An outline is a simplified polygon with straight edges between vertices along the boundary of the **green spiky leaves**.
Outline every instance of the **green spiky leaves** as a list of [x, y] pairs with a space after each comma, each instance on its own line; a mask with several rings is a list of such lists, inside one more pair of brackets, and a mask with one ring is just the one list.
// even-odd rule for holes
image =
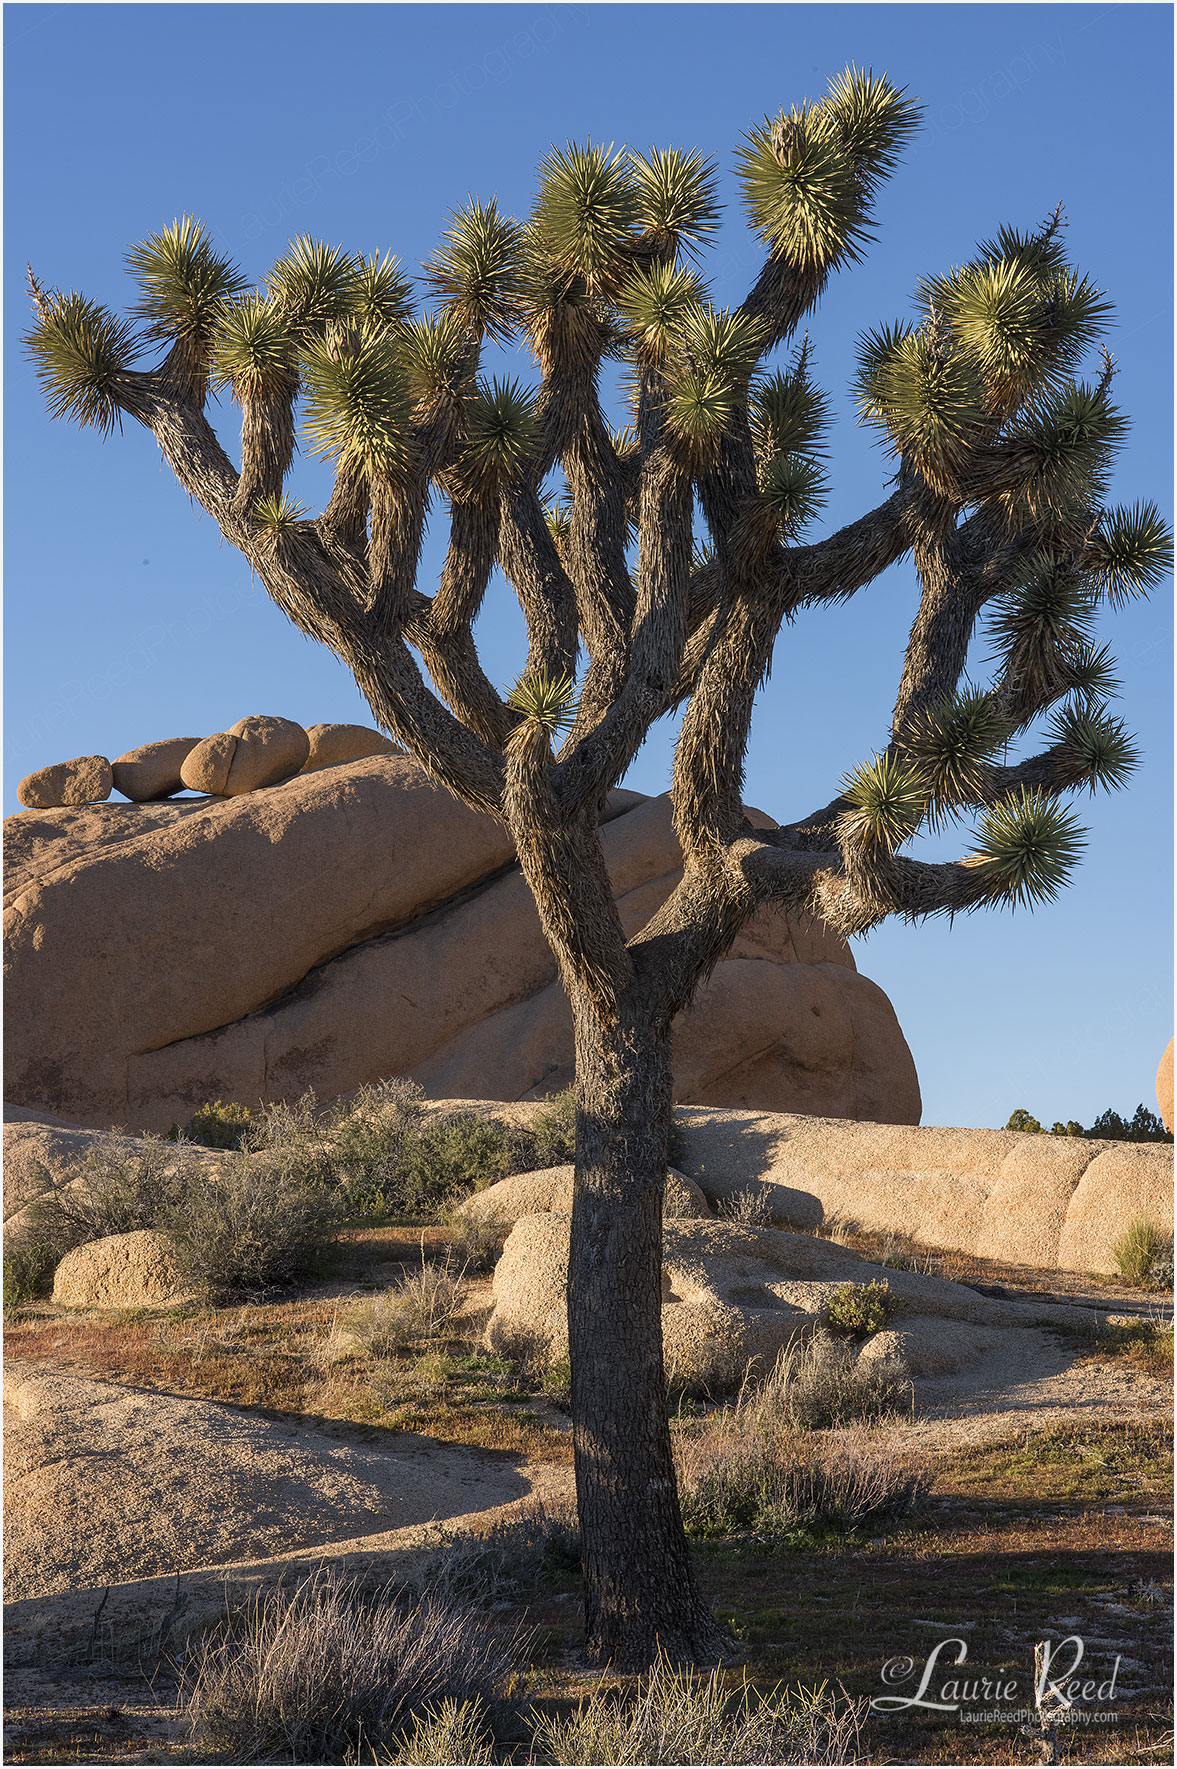
[[626, 280], [618, 294], [616, 305], [633, 347], [637, 361], [645, 367], [663, 363], [680, 344], [683, 330], [689, 319], [699, 313], [704, 293], [702, 281], [694, 272], [678, 269], [671, 260], [658, 260], [646, 271], [637, 271]]
[[581, 278], [590, 294], [611, 296], [628, 273], [634, 225], [638, 218], [638, 197], [628, 154], [588, 142], [585, 146], [568, 143], [563, 151], [553, 148], [540, 164], [541, 185], [533, 213], [533, 229], [539, 244], [563, 279]]
[[345, 342], [313, 338], [303, 350], [302, 367], [306, 406], [305, 429], [317, 452], [334, 458], [341, 469], [360, 468], [381, 478], [395, 478], [408, 466], [408, 425], [412, 399], [397, 342], [389, 332], [363, 333]]
[[983, 893], [990, 901], [1029, 906], [1055, 900], [1067, 882], [1083, 849], [1085, 832], [1072, 815], [1041, 791], [1025, 791], [994, 806], [983, 818], [977, 833], [978, 848], [963, 864], [976, 871]]
[[529, 671], [512, 688], [507, 697], [507, 704], [522, 714], [526, 723], [552, 737], [570, 730], [575, 722], [577, 707], [575, 680], [569, 675], [557, 676], [541, 671]]
[[891, 174], [918, 121], [919, 109], [886, 80], [850, 66], [829, 83], [828, 96], [819, 104], [795, 109], [749, 131], [737, 155], [745, 205], [751, 222], [774, 255], [812, 273], [824, 271], [844, 260], [856, 261], [867, 237], [871, 201], [881, 183]]
[[546, 525], [558, 552], [566, 545], [570, 537], [572, 512], [570, 504], [558, 498], [545, 507], [544, 513]]
[[892, 853], [916, 832], [924, 815], [929, 797], [920, 771], [892, 755], [875, 755], [869, 763], [864, 763], [844, 777], [838, 790], [850, 807], [839, 819], [839, 834], [843, 848], [866, 857]]
[[263, 398], [284, 391], [296, 377], [297, 341], [290, 319], [281, 306], [256, 294], [230, 305], [222, 317], [213, 342], [211, 357], [214, 385], [230, 387], [238, 401]]
[[1139, 763], [1139, 751], [1123, 722], [1091, 707], [1068, 705], [1053, 715], [1048, 725], [1048, 734], [1058, 747], [1054, 759], [1064, 783], [1069, 786], [1087, 786], [1093, 795], [1098, 786], [1109, 792], [1124, 787]]
[[71, 419], [80, 426], [93, 426], [105, 435], [120, 421], [123, 404], [122, 380], [134, 361], [138, 342], [132, 324], [118, 319], [105, 308], [73, 292], [63, 295], [56, 292], [42, 299], [39, 318], [24, 340], [51, 417]]
[[665, 410], [667, 426], [689, 460], [698, 463], [708, 460], [730, 425], [736, 409], [736, 400], [730, 381], [720, 373], [684, 368], [676, 374], [668, 389]]
[[1160, 583], [1171, 570], [1173, 561], [1173, 535], [1155, 503], [1142, 503], [1104, 511], [1091, 550], [1091, 569], [1100, 590], [1114, 607], [1146, 593]]
[[293, 532], [299, 523], [305, 520], [308, 513], [305, 507], [282, 495], [271, 494], [254, 502], [250, 513], [256, 525], [273, 543]]
[[474, 398], [466, 405], [466, 439], [463, 454], [463, 464], [467, 472], [483, 486], [507, 482], [524, 470], [538, 447], [539, 434], [533, 399], [517, 381], [496, 379], [488, 383], [480, 382]]
[[518, 321], [523, 233], [518, 224], [501, 214], [495, 201], [484, 205], [475, 201], [453, 213], [441, 244], [424, 266], [428, 284], [460, 326], [503, 343], [510, 337]]
[[341, 247], [329, 247], [307, 235], [292, 242], [285, 256], [275, 264], [267, 279], [271, 293], [294, 323], [308, 330], [321, 330], [329, 324], [343, 322], [353, 316], [357, 269], [356, 258]]
[[896, 739], [906, 761], [921, 779], [925, 791], [929, 823], [933, 829], [941, 829], [958, 807], [978, 802], [984, 792], [989, 764], [1010, 736], [1010, 724], [987, 693], [973, 690], [946, 697], [913, 715]]
[[933, 489], [949, 497], [958, 495], [971, 448], [984, 414], [984, 388], [972, 364], [953, 348], [942, 326], [931, 322], [920, 328], [884, 327], [860, 339], [853, 387], [862, 419], [880, 427], [893, 453], [920, 472]]
[[466, 328], [457, 315], [448, 311], [438, 315], [426, 315], [404, 327], [400, 342], [407, 380], [419, 412], [424, 415], [436, 410], [441, 403], [454, 395], [472, 359]]
[[1081, 576], [1065, 561], [1040, 553], [1031, 559], [1022, 585], [998, 599], [988, 627], [1003, 657], [1004, 674], [1020, 714], [1027, 716], [1078, 685], [1076, 673], [1090, 659], [1095, 606], [1092, 594]]
[[809, 379], [807, 352], [803, 352], [798, 364], [789, 373], [776, 373], [753, 382], [749, 401], [753, 438], [759, 460], [766, 462], [781, 454], [799, 454], [819, 458], [825, 455], [824, 440], [830, 418], [829, 397]]
[[1000, 451], [991, 491], [1019, 523], [1055, 518], [1084, 524], [1090, 510], [1099, 508], [1107, 489], [1111, 454], [1126, 432], [1126, 421], [1108, 399], [1104, 382], [1095, 387], [1078, 382], [1067, 385], [1013, 426]]
[[348, 306], [350, 314], [360, 326], [372, 329], [402, 325], [408, 322], [412, 314], [413, 294], [412, 285], [400, 272], [398, 259], [387, 253], [382, 260], [374, 255], [355, 259], [351, 281]]
[[746, 522], [762, 515], [769, 533], [792, 540], [821, 508], [829, 489], [818, 464], [800, 453], [779, 454], [762, 466], [759, 475], [759, 494], [753, 510], [747, 513]]
[[702, 247], [708, 243], [718, 227], [720, 209], [716, 199], [715, 162], [703, 159], [697, 151], [652, 148], [648, 156], [632, 152], [628, 155], [635, 189], [635, 223], [645, 234], [645, 243], [672, 260], [682, 251], [695, 258]]
[[147, 338], [180, 340], [202, 346], [208, 344], [228, 304], [245, 290], [247, 282], [230, 260], [215, 253], [202, 222], [186, 216], [131, 248], [126, 257], [127, 268], [139, 283], [141, 296], [136, 312], [147, 321]]

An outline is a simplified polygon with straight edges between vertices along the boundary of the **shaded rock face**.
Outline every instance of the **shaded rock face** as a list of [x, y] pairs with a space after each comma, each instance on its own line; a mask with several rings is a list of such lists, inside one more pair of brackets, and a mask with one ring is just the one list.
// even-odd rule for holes
[[[93, 806], [20, 815], [7, 823], [7, 1097], [83, 1124], [165, 1130], [215, 1097], [253, 1105], [296, 1097], [310, 1087], [324, 1100], [389, 1074], [414, 1077], [431, 1096], [511, 1100], [541, 1097], [571, 1080], [572, 1038], [568, 1007], [505, 830], [466, 808], [406, 757], [383, 755], [302, 774], [270, 789], [212, 801]], [[918, 1122], [921, 1105], [913, 1062], [886, 995], [856, 971], [846, 944], [823, 930], [770, 909], [754, 918], [675, 1029], [676, 1093], [682, 1101], [904, 1123]], [[625, 930], [638, 930], [672, 890], [681, 866], [667, 799], [614, 792], [602, 839]]]

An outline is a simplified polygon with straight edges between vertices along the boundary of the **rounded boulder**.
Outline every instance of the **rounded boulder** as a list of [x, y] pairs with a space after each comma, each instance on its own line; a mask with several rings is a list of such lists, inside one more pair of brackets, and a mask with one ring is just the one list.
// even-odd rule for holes
[[1156, 1095], [1160, 1114], [1166, 1129], [1172, 1132], [1174, 1125], [1174, 1040], [1170, 1039], [1159, 1065], [1156, 1078]]
[[109, 797], [113, 784], [112, 765], [108, 758], [100, 755], [89, 755], [75, 758], [34, 771], [18, 783], [17, 794], [20, 804], [33, 809], [50, 809], [104, 801]]
[[110, 1236], [69, 1251], [59, 1263], [54, 1278], [53, 1301], [62, 1307], [124, 1309], [167, 1306], [185, 1299], [186, 1294], [169, 1241], [153, 1230], [139, 1230]]
[[195, 737], [180, 737], [153, 742], [134, 749], [116, 759], [112, 764], [113, 788], [132, 802], [145, 802], [169, 797], [180, 791], [183, 785], [181, 770], [186, 758], [201, 740]]
[[326, 723], [305, 728], [310, 750], [300, 772], [308, 773], [377, 755], [401, 753], [397, 745], [382, 733], [371, 728], [353, 724]]

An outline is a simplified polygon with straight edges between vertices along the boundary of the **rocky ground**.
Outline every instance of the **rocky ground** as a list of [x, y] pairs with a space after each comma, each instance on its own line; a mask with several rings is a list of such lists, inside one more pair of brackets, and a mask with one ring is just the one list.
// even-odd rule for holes
[[[373, 1580], [404, 1575], [443, 1530], [479, 1529], [539, 1498], [556, 1506], [572, 1497], [567, 1418], [558, 1393], [478, 1348], [492, 1299], [488, 1279], [470, 1283], [458, 1338], [378, 1363], [331, 1367], [321, 1351], [345, 1297], [377, 1287], [422, 1257], [419, 1232], [390, 1229], [348, 1235], [333, 1276], [273, 1302], [217, 1311], [193, 1306], [131, 1317], [31, 1305], [10, 1321], [7, 1336], [7, 1759], [13, 1763], [194, 1761], [176, 1707], [175, 1667], [189, 1641], [247, 1592], [325, 1556]], [[1166, 1747], [1171, 1377], [1157, 1302], [1110, 1281], [1011, 1267], [927, 1254], [924, 1275], [964, 1278], [973, 1294], [1068, 1303], [1065, 1327], [1008, 1326], [960, 1370], [915, 1380], [915, 1413], [882, 1429], [889, 1454], [935, 1471], [931, 1508], [888, 1533], [765, 1544], [737, 1539], [699, 1544], [700, 1575], [756, 1678], [841, 1678], [853, 1692], [877, 1694], [882, 1663], [960, 1629], [977, 1648], [1022, 1657], [1036, 1638], [1082, 1633], [1093, 1661], [1122, 1657], [1117, 1725], [1071, 1729], [1062, 1760], [1161, 1761]], [[564, 1699], [588, 1683], [577, 1667], [576, 1581], [531, 1606], [524, 1619], [538, 1626], [529, 1685], [538, 1701]], [[873, 1761], [960, 1761], [960, 1727], [937, 1716], [872, 1721], [868, 1741]], [[1037, 1761], [1013, 1728], [970, 1728], [968, 1762]], [[1084, 1333], [1083, 1316], [1121, 1323]]]

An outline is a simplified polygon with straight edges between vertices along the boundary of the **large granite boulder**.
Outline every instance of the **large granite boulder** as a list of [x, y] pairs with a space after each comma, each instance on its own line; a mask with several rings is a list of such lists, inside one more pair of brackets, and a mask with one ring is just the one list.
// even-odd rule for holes
[[[293, 1098], [312, 1087], [323, 1100], [389, 1074], [416, 1078], [431, 1096], [518, 1100], [553, 1092], [572, 1077], [572, 1031], [566, 1002], [507, 833], [491, 819], [465, 808], [408, 757], [381, 755], [300, 775], [279, 785], [226, 798], [23, 813], [6, 824], [8, 1098], [91, 1126], [165, 1130], [213, 1098], [256, 1104]], [[856, 971], [845, 941], [773, 909], [754, 918], [676, 1028], [677, 1097], [691, 1102], [903, 1123], [918, 1122], [921, 1101], [911, 1056], [886, 995]], [[624, 927], [638, 930], [678, 882], [681, 861], [667, 799], [614, 792], [602, 837]]]
[[1156, 1094], [1160, 1115], [1166, 1128], [1172, 1133], [1174, 1126], [1174, 1040], [1170, 1039], [1159, 1064], [1156, 1079]]
[[44, 767], [26, 776], [18, 783], [17, 796], [22, 805], [36, 810], [82, 805], [95, 801], [104, 801], [109, 797], [113, 783], [112, 764], [105, 756], [87, 755]]
[[190, 1295], [179, 1274], [172, 1246], [164, 1235], [145, 1229], [111, 1235], [75, 1248], [65, 1254], [55, 1272], [52, 1299], [59, 1306], [81, 1309], [136, 1309], [174, 1306]]
[[[751, 1362], [770, 1367], [781, 1350], [822, 1327], [828, 1302], [844, 1284], [886, 1283], [892, 1297], [893, 1320], [871, 1355], [887, 1352], [901, 1359], [913, 1376], [940, 1376], [959, 1369], [992, 1348], [999, 1329], [1090, 1323], [1089, 1312], [1074, 1307], [991, 1299], [970, 1288], [933, 1276], [879, 1267], [822, 1238], [725, 1222], [669, 1221], [663, 1226], [662, 1327], [668, 1375], [681, 1381], [710, 1387], [737, 1384]], [[521, 1217], [508, 1236], [493, 1279], [494, 1306], [485, 1331], [487, 1347], [507, 1354], [523, 1348], [553, 1361], [568, 1356], [566, 1289], [570, 1216], [552, 1212]]]
[[690, 1108], [681, 1111], [682, 1151], [677, 1161], [685, 1174], [697, 1178], [710, 1196], [723, 1201], [752, 1186], [763, 1191], [773, 1221], [782, 1227], [803, 1221], [800, 1208], [807, 1200], [820, 1219], [837, 1219], [869, 1231], [902, 1233], [930, 1247], [957, 1250], [999, 1261], [1115, 1275], [1115, 1242], [1141, 1216], [1166, 1225], [1173, 1215], [1173, 1150], [1171, 1145], [1137, 1144], [992, 1130], [849, 1122], [811, 1116]]

